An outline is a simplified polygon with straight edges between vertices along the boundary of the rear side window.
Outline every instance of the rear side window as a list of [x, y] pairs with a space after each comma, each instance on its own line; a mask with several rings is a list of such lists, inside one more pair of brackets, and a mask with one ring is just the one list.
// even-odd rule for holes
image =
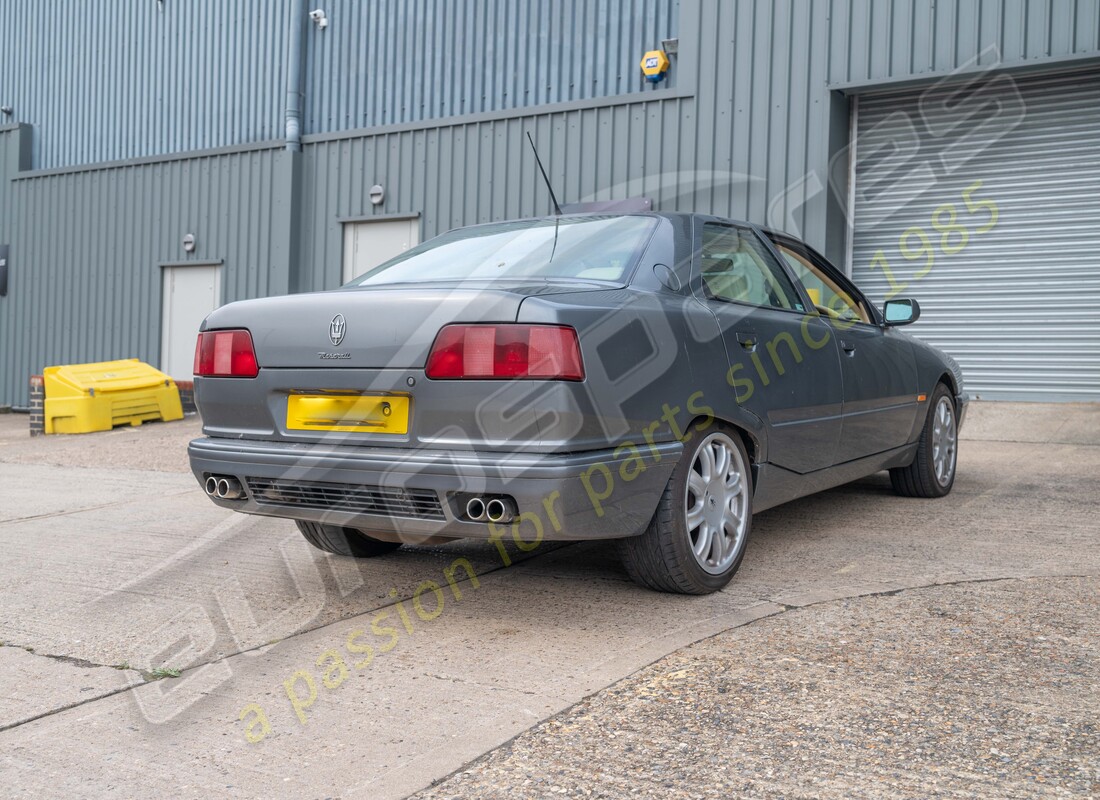
[[752, 230], [718, 223], [705, 223], [703, 228], [700, 269], [704, 290], [708, 298], [789, 310], [804, 311], [803, 303], [790, 278]]

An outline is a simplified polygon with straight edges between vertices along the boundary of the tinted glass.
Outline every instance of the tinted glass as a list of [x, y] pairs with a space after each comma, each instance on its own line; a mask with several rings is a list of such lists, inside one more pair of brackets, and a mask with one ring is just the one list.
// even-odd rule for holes
[[650, 217], [626, 216], [596, 218], [590, 217], [510, 222], [455, 230], [435, 238], [399, 257], [377, 267], [348, 285], [362, 285], [438, 281], [489, 280], [535, 278], [581, 278], [622, 282], [628, 277], [628, 272], [656, 226], [656, 220]]
[[804, 311], [803, 304], [791, 280], [763, 243], [751, 229], [706, 222], [703, 232], [701, 259], [701, 273], [705, 290], [708, 296], [716, 299], [748, 303], [759, 306]]

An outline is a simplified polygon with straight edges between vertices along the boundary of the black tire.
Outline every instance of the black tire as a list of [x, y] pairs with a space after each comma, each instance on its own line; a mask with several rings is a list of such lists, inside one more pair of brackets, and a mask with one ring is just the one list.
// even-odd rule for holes
[[[738, 432], [727, 428], [712, 429], [689, 444], [666, 485], [655, 514], [647, 529], [641, 535], [619, 540], [618, 545], [620, 556], [627, 572], [636, 583], [658, 591], [698, 595], [714, 593], [727, 585], [741, 564], [751, 531], [752, 513], [752, 479], [749, 459]], [[689, 486], [704, 447], [712, 447], [717, 436], [722, 446], [739, 457], [736, 467], [743, 487], [714, 504], [709, 488], [699, 497]], [[694, 549], [704, 534], [701, 527], [688, 529], [689, 497], [694, 508], [701, 503], [706, 517], [706, 507], [722, 509], [737, 507], [738, 533], [731, 544], [724, 527], [719, 528], [723, 543], [731, 545], [718, 562], [695, 555]], [[711, 547], [703, 546], [707, 553], [714, 553], [713, 537]], [[723, 527], [727, 518], [722, 515]]]
[[[957, 429], [957, 413], [951, 391], [941, 382], [932, 394], [924, 426], [921, 432], [915, 457], [908, 466], [890, 469], [891, 482], [895, 492], [904, 497], [938, 498], [947, 495], [952, 489], [956, 473], [958, 436]], [[947, 445], [942, 435], [937, 432], [943, 425], [941, 404], [948, 410], [950, 429], [950, 452], [945, 463], [941, 455]], [[942, 469], [949, 462], [949, 470]]]
[[338, 555], [362, 558], [369, 558], [392, 552], [401, 546], [399, 543], [389, 542], [374, 539], [356, 529], [298, 520], [296, 524], [303, 537], [313, 546], [323, 551]]

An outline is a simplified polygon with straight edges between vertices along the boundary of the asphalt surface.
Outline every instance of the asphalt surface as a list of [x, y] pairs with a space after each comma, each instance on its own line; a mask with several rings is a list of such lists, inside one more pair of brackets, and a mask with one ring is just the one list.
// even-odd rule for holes
[[493, 545], [466, 541], [356, 563], [311, 550], [289, 523], [234, 515], [210, 505], [187, 470], [183, 444], [198, 432], [195, 419], [79, 437], [27, 438], [24, 417], [0, 415], [0, 678], [0, 766], [5, 796], [128, 796], [405, 797], [549, 796], [1082, 796], [1098, 795], [1097, 582], [1100, 565], [1100, 405], [978, 404], [964, 428], [956, 490], [940, 502], [897, 498], [883, 474], [758, 515], [743, 568], [727, 590], [704, 599], [659, 595], [631, 585], [606, 544], [544, 546], [528, 554], [510, 550], [508, 569]]

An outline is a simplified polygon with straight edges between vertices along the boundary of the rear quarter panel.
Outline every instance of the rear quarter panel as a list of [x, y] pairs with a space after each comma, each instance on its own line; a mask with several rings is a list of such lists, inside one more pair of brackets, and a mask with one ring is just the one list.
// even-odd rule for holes
[[716, 419], [729, 421], [750, 433], [754, 459], [763, 458], [765, 435], [762, 422], [736, 404], [732, 388], [726, 383], [727, 359], [716, 321], [708, 309], [692, 297], [669, 292], [622, 289], [599, 293], [526, 299], [518, 312], [520, 322], [567, 324], [578, 329], [586, 372], [584, 383], [553, 383], [531, 391], [543, 444], [561, 449], [605, 447], [609, 445], [646, 447], [655, 442], [687, 440], [711, 427]]

